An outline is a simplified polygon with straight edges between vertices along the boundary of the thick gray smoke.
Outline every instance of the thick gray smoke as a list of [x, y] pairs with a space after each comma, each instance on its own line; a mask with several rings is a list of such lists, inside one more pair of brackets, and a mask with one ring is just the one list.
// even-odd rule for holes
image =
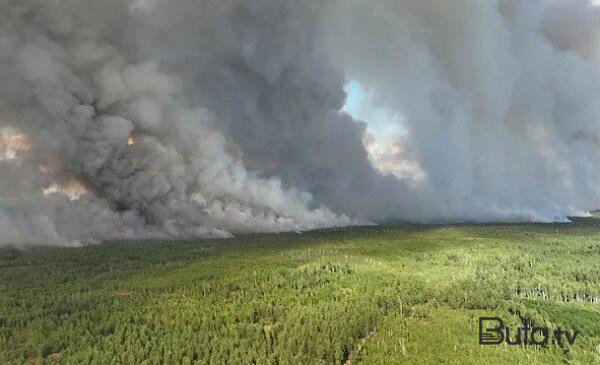
[[[599, 206], [600, 98], [600, 12], [587, 1], [376, 0], [368, 2], [356, 0], [0, 0], [0, 245], [67, 244], [115, 238], [218, 236], [250, 232], [274, 232], [394, 220], [416, 221], [556, 220]], [[368, 121], [358, 121], [342, 111], [345, 101], [344, 85], [353, 79], [373, 92], [376, 106], [400, 114], [405, 135], [399, 136], [389, 163], [418, 167], [418, 177], [380, 173], [369, 152]]]
[[[176, 13], [162, 15], [162, 8], [152, 12], [145, 4], [122, 1], [19, 1], [4, 1], [1, 11], [0, 59], [2, 123], [27, 136], [28, 148], [22, 148], [18, 159], [5, 159], [1, 166], [0, 230], [3, 242], [21, 244], [45, 242], [61, 243], [92, 239], [157, 236], [222, 236], [240, 232], [297, 230], [353, 223], [348, 217], [333, 212], [312, 199], [310, 194], [293, 186], [284, 186], [276, 176], [261, 176], [259, 171], [245, 168], [242, 146], [227, 137], [222, 112], [245, 107], [228, 100], [220, 100], [226, 105], [219, 110], [198, 94], [217, 87], [207, 81], [190, 79], [193, 70], [211, 68], [213, 73], [221, 70], [216, 57], [221, 47], [232, 47], [228, 52], [242, 52], [241, 45], [227, 44], [231, 35], [216, 25], [226, 20], [233, 22], [240, 5], [230, 7], [204, 2], [209, 11], [197, 11], [198, 22], [209, 29], [193, 38], [201, 42], [216, 38], [210, 43], [187, 52], [183, 39], [193, 35], [176, 29], [182, 39], [180, 59], [169, 60], [168, 53], [178, 51], [167, 46], [154, 57], [144, 52], [162, 44], [161, 26], [176, 28], [186, 8], [185, 2], [167, 4]], [[63, 193], [57, 187], [76, 184], [87, 193], [77, 197]], [[178, 73], [179, 61], [190, 64]], [[245, 122], [240, 115], [236, 121], [241, 127]]]
[[[334, 4], [328, 15], [328, 46], [339, 67], [345, 70], [347, 77], [358, 80], [373, 91], [375, 99], [381, 106], [401, 113], [407, 134], [403, 138], [404, 148], [426, 175], [417, 188], [418, 203], [430, 211], [413, 217], [455, 220], [560, 220], [569, 214], [578, 214], [599, 206], [600, 98], [599, 50], [600, 12], [590, 1], [497, 0], [493, 1], [463, 0], [459, 1], [383, 0], [368, 1], [348, 0]], [[402, 216], [410, 219], [413, 210], [402, 211]]]

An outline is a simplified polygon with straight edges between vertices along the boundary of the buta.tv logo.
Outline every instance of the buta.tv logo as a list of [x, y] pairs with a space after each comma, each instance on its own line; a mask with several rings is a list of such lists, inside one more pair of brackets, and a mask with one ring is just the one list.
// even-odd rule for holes
[[499, 345], [505, 342], [509, 345], [559, 345], [563, 344], [563, 338], [570, 345], [574, 344], [576, 339], [580, 331], [575, 331], [571, 332], [564, 330], [559, 327], [553, 331], [546, 327], [530, 327], [527, 323], [522, 327], [518, 327], [514, 329], [505, 326], [503, 320], [498, 317], [481, 317], [479, 320], [479, 345]]

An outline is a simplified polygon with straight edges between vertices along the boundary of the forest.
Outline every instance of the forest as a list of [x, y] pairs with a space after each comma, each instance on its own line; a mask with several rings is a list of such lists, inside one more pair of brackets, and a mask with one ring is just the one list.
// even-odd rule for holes
[[[435, 364], [527, 363], [538, 364], [591, 363], [600, 362], [600, 265], [600, 219], [580, 218], [566, 224], [518, 224], [418, 226], [406, 225], [346, 228], [297, 233], [251, 235], [219, 240], [155, 241], [120, 241], [75, 248], [0, 249], [0, 363], [13, 364]], [[500, 316], [511, 329], [525, 324], [580, 332], [575, 344], [537, 346], [482, 346], [478, 344], [478, 317]]]

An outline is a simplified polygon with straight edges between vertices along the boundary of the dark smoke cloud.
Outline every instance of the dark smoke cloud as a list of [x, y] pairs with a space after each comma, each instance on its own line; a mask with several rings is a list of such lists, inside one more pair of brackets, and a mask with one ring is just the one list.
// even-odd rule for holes
[[[250, 232], [297, 230], [379, 221], [554, 220], [598, 206], [598, 128], [600, 95], [596, 43], [582, 34], [597, 32], [598, 11], [587, 2], [513, 1], [448, 1], [236, 0], [118, 0], [3, 0], [0, 11], [0, 129], [28, 140], [10, 157], [0, 158], [0, 244], [64, 244], [115, 238], [218, 236]], [[405, 153], [390, 155], [400, 163], [418, 165], [423, 176], [419, 181], [378, 172], [365, 148], [367, 124], [340, 111], [345, 103], [344, 83], [354, 79], [374, 90], [378, 106], [401, 114], [407, 134], [397, 142]]]
[[[224, 20], [234, 22], [243, 5], [203, 2], [208, 10], [188, 9], [186, 2], [170, 3], [167, 9], [149, 9], [146, 4], [117, 1], [90, 2], [72, 1], [15, 1], [2, 7], [0, 50], [2, 83], [0, 97], [6, 107], [1, 121], [29, 137], [31, 148], [23, 152], [18, 161], [8, 160], [3, 163], [3, 184], [0, 219], [3, 243], [68, 242], [92, 238], [164, 236], [222, 236], [242, 232], [297, 230], [353, 223], [347, 216], [334, 213], [297, 186], [285, 186], [277, 176], [260, 176], [260, 170], [247, 170], [242, 154], [242, 146], [228, 137], [227, 122], [221, 112], [245, 107], [232, 98], [219, 100], [219, 90], [213, 100], [201, 96], [211, 89], [227, 87], [201, 78], [213, 73], [236, 72], [235, 55], [244, 44], [234, 44], [233, 29], [218, 29]], [[73, 201], [60, 194], [41, 194], [53, 182], [63, 184], [71, 179], [82, 185], [87, 193]], [[197, 22], [208, 29], [198, 29], [199, 38], [190, 36], [196, 29], [178, 30], [176, 24], [187, 19], [176, 19], [190, 10], [199, 15]], [[198, 50], [186, 51], [185, 37], [208, 42]], [[173, 31], [182, 34], [180, 47], [172, 49], [167, 38]], [[231, 65], [221, 65], [220, 54], [230, 53]], [[231, 115], [240, 126], [243, 117]], [[251, 104], [253, 96], [249, 93], [246, 104]], [[164, 46], [155, 54], [154, 46]], [[21, 180], [26, 182], [23, 188], [18, 187]], [[168, 55], [181, 50], [177, 57]]]

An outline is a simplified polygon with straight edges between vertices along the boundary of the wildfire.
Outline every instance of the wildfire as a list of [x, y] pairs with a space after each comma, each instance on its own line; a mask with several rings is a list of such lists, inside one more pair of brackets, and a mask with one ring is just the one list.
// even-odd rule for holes
[[55, 183], [51, 184], [48, 188], [43, 189], [43, 195], [46, 196], [53, 194], [59, 194], [66, 195], [71, 200], [76, 200], [78, 199], [87, 192], [84, 186], [78, 182], [73, 180], [68, 182], [61, 185]]
[[28, 150], [32, 147], [28, 137], [25, 134], [19, 133], [11, 129], [0, 130], [0, 160], [11, 160], [16, 158], [18, 152]]
[[129, 137], [128, 141], [127, 142], [128, 146], [132, 146], [135, 145], [135, 141], [133, 137]]
[[46, 163], [44, 162], [42, 162], [38, 164], [38, 168], [41, 172], [46, 173], [50, 173], [52, 170], [50, 166]]
[[31, 149], [31, 145], [26, 135], [22, 134], [17, 134], [13, 135], [4, 135], [0, 136], [0, 149], [25, 150]]

